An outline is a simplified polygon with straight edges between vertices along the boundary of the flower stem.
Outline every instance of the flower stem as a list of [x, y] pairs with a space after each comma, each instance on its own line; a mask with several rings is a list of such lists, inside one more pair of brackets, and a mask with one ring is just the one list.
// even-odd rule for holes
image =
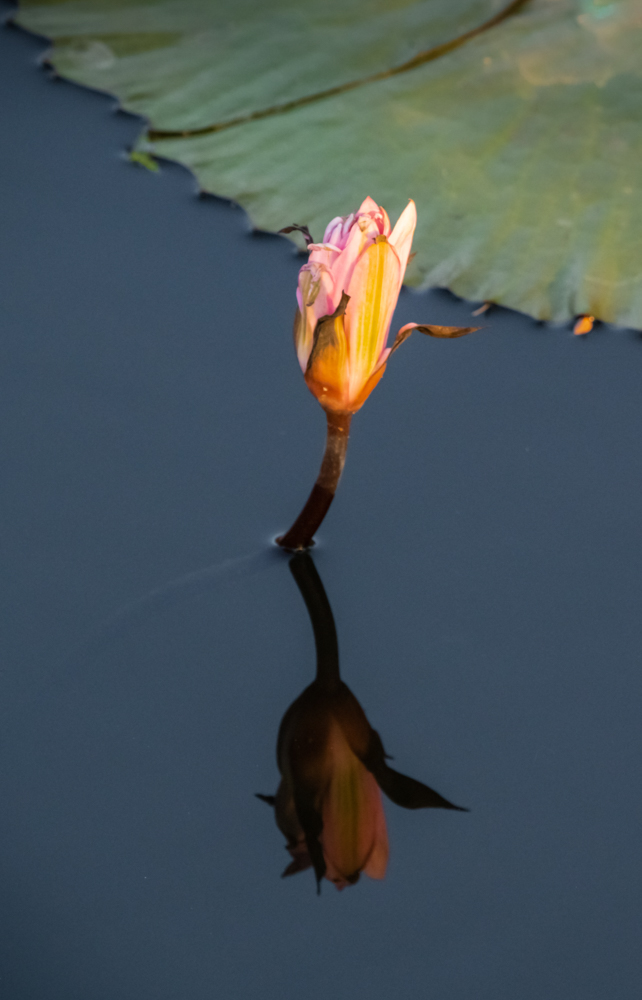
[[302, 511], [290, 529], [276, 540], [281, 547], [292, 551], [309, 548], [313, 543], [313, 537], [328, 511], [334, 497], [344, 465], [349, 437], [351, 413], [339, 413], [327, 410], [326, 414], [327, 418], [327, 435], [325, 451], [319, 474], [311, 493]]

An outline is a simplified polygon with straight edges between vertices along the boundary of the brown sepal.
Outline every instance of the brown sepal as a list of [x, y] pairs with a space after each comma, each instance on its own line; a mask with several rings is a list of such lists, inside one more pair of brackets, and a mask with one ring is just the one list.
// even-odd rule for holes
[[303, 225], [290, 225], [292, 226], [285, 227], [278, 231], [281, 234], [288, 234], [297, 231], [302, 233], [305, 239], [307, 246], [314, 242], [313, 238], [307, 226]]
[[398, 331], [392, 346], [389, 357], [407, 340], [413, 331], [414, 328], [407, 329]]
[[427, 325], [418, 325], [415, 329], [422, 333], [439, 338], [457, 338], [480, 329], [479, 327], [459, 327], [449, 326]]
[[314, 333], [312, 349], [308, 361], [306, 372], [310, 371], [315, 359], [320, 351], [324, 350], [328, 345], [334, 341], [336, 334], [334, 324], [334, 320], [345, 313], [350, 297], [344, 290], [339, 304], [333, 314], [321, 317], [317, 322]]
[[446, 338], [453, 339], [478, 330], [482, 328], [476, 327], [457, 327], [430, 325], [417, 325], [403, 328], [398, 332], [394, 341], [390, 352], [390, 356], [407, 340], [414, 330], [438, 338]]

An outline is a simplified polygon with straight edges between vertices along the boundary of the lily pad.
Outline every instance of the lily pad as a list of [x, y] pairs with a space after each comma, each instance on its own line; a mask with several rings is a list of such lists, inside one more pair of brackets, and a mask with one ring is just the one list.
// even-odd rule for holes
[[511, 4], [506, 18], [493, 0], [332, 0], [322, 4], [301, 0], [136, 0], [76, 0], [35, 4], [26, 0], [17, 15], [19, 23], [54, 40], [51, 61], [62, 75], [117, 95], [123, 106], [148, 117], [151, 131], [141, 139], [139, 151], [175, 159], [191, 167], [203, 189], [239, 201], [257, 227], [275, 231], [292, 222], [307, 224], [317, 240], [330, 217], [350, 211], [368, 194], [394, 214], [413, 196], [420, 215], [408, 281], [416, 285], [440, 285], [470, 299], [495, 301], [545, 319], [563, 321], [581, 312], [624, 325], [642, 327], [642, 122], [642, 0], [536, 0]]

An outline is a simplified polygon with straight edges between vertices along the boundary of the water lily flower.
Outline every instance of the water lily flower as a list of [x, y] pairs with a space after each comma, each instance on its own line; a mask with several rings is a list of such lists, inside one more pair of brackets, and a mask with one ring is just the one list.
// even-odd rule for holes
[[289, 876], [313, 866], [318, 885], [324, 876], [340, 890], [357, 882], [362, 872], [376, 880], [385, 877], [389, 850], [381, 790], [395, 803], [411, 809], [434, 807], [463, 811], [424, 784], [389, 768], [379, 734], [371, 727], [360, 704], [340, 677], [336, 631], [330, 605], [311, 557], [302, 553], [292, 558], [290, 568], [303, 595], [312, 620], [317, 649], [317, 673], [315, 681], [291, 704], [281, 723], [277, 744], [277, 760], [282, 779], [275, 796], [258, 796], [274, 806], [276, 822], [285, 837], [292, 860], [282, 875]]
[[387, 212], [368, 197], [356, 212], [344, 218], [335, 218], [328, 225], [322, 243], [308, 245], [309, 259], [300, 270], [297, 294], [298, 308], [295, 323], [295, 343], [298, 359], [308, 386], [324, 408], [344, 413], [354, 413], [361, 407], [384, 373], [391, 349], [386, 346], [392, 317], [403, 281], [417, 219], [414, 201], [410, 201], [392, 231]]
[[337, 217], [328, 224], [322, 243], [314, 243], [305, 226], [290, 226], [281, 232], [302, 231], [306, 237], [309, 258], [299, 271], [294, 337], [296, 352], [307, 386], [326, 411], [328, 426], [326, 452], [317, 483], [297, 522], [278, 541], [284, 548], [295, 549], [308, 547], [334, 496], [345, 460], [351, 417], [360, 408], [384, 374], [389, 357], [415, 329], [437, 337], [458, 337], [475, 329], [409, 323], [401, 328], [391, 346], [387, 345], [392, 318], [403, 282], [417, 220], [415, 204], [411, 199], [393, 229], [385, 210], [368, 196], [356, 212], [344, 217]]

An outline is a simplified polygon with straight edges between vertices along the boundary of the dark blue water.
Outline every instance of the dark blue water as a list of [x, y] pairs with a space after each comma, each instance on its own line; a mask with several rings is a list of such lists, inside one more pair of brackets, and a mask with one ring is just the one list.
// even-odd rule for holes
[[[242, 210], [214, 198], [198, 199], [189, 173], [169, 164], [155, 176], [124, 159], [141, 123], [114, 111], [114, 100], [50, 78], [37, 64], [43, 44], [11, 28], [0, 31], [0, 387], [2, 578], [0, 801], [2, 944], [0, 981], [6, 1000], [246, 1000], [383, 1000], [429, 996], [439, 1000], [633, 1000], [640, 981], [642, 677], [640, 664], [642, 341], [636, 332], [599, 328], [583, 339], [498, 309], [487, 314], [485, 331], [451, 343], [416, 336], [395, 355], [381, 384], [355, 419], [344, 480], [313, 555], [337, 620], [342, 673], [399, 768], [472, 812], [408, 811], [386, 804], [392, 858], [385, 882], [362, 881], [339, 894], [327, 881], [319, 898], [311, 871], [280, 880], [288, 856], [270, 810], [253, 795], [276, 790], [275, 740], [282, 713], [315, 676], [312, 628], [286, 559], [269, 541], [296, 516], [317, 472], [324, 439], [324, 416], [302, 381], [289, 338], [299, 258], [282, 238], [253, 233]], [[397, 319], [468, 325], [472, 307], [443, 293], [402, 294]]]

